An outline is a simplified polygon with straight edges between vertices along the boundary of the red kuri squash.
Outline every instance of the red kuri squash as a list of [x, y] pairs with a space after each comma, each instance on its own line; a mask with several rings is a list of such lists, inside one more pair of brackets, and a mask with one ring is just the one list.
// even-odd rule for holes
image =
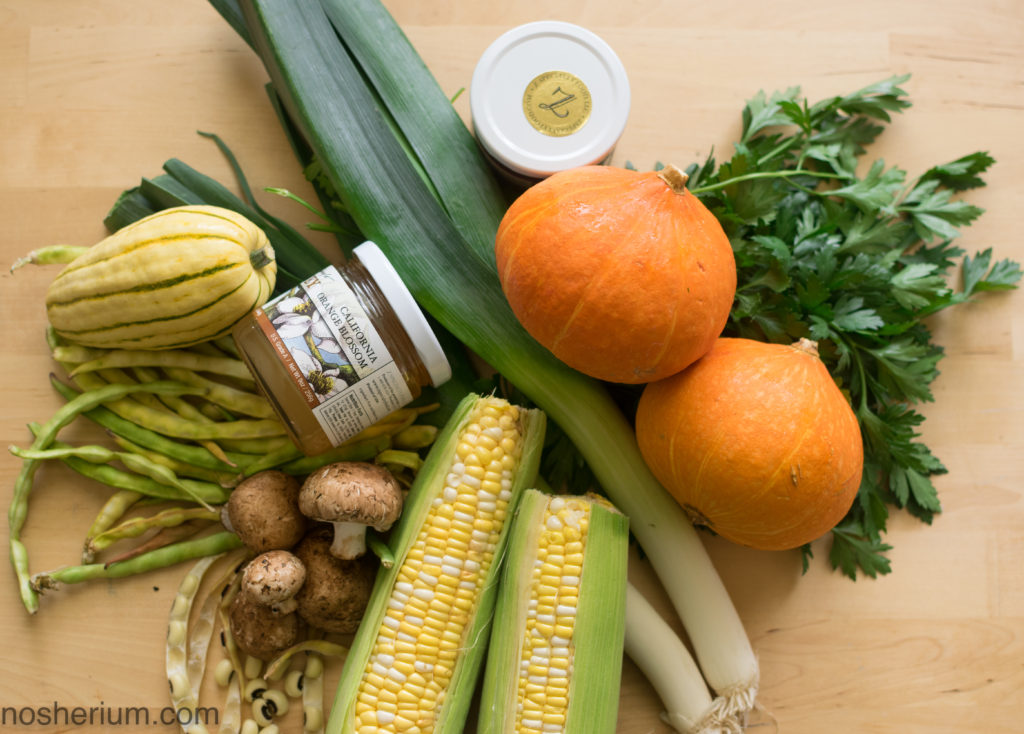
[[736, 270], [731, 246], [718, 221], [685, 186], [686, 175], [671, 166], [659, 172], [642, 172], [607, 166], [586, 166], [556, 173], [522, 193], [505, 214], [496, 236], [496, 257], [502, 288], [515, 314], [529, 333], [567, 364], [597, 379], [623, 383], [641, 383], [657, 380], [680, 371], [710, 349], [726, 323], [736, 289]]
[[816, 344], [805, 339], [792, 346], [721, 337], [707, 354], [681, 373], [644, 387], [636, 417], [636, 434], [642, 454], [650, 469], [695, 521], [736, 543], [762, 550], [792, 549], [824, 535], [844, 517], [858, 492], [863, 466], [863, 447], [858, 422], [848, 402], [817, 355]]

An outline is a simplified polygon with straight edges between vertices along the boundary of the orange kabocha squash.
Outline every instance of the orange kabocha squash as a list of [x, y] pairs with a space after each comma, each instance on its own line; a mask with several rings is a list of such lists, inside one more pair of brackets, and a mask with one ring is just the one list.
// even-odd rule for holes
[[818, 357], [815, 343], [804, 339], [792, 346], [722, 337], [704, 357], [683, 372], [644, 388], [636, 418], [637, 439], [647, 465], [697, 524], [703, 524], [728, 540], [760, 550], [792, 549], [824, 535], [844, 517], [858, 492], [863, 466], [863, 447], [858, 422], [849, 404]]
[[598, 379], [623, 383], [642, 383], [664, 378], [685, 368], [708, 350], [725, 326], [735, 293], [736, 271], [731, 246], [718, 221], [685, 186], [686, 175], [674, 168], [645, 173], [607, 166], [586, 166], [557, 173], [528, 189], [513, 203], [502, 220], [496, 238], [496, 258], [502, 287], [515, 315], [531, 335], [569, 366]]

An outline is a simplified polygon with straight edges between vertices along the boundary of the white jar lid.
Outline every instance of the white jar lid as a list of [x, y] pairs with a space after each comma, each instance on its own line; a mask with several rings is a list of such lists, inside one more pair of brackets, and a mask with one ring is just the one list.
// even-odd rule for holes
[[429, 373], [432, 385], [436, 387], [450, 379], [452, 371], [444, 352], [419, 306], [406, 285], [378, 245], [371, 241], [367, 241], [354, 248], [353, 253], [370, 274], [394, 311], [413, 344], [420, 359]]
[[625, 68], [611, 47], [594, 33], [571, 23], [547, 20], [525, 24], [505, 32], [486, 49], [475, 68], [470, 87], [470, 104], [474, 133], [486, 152], [512, 170], [538, 179], [564, 169], [601, 162], [611, 152], [626, 126], [630, 105], [630, 90]]

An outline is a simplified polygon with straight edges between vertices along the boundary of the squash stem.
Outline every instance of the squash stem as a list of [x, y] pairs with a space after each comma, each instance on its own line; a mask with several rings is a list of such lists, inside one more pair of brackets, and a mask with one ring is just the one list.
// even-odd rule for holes
[[681, 195], [685, 192], [687, 183], [689, 178], [687, 174], [673, 165], [669, 164], [664, 168], [658, 171], [657, 175], [671, 188], [674, 193]]
[[251, 252], [249, 257], [252, 267], [257, 270], [261, 269], [274, 261], [273, 250], [265, 246]]

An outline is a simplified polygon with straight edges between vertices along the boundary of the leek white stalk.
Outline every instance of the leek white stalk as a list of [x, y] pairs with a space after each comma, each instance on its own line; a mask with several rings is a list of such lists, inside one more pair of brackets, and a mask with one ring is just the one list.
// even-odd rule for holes
[[[636, 440], [618, 408], [587, 385], [565, 381], [548, 385], [524, 379], [515, 382], [567, 433], [587, 461], [610, 499], [630, 520], [630, 528], [663, 585], [690, 638], [704, 678], [722, 699], [721, 706], [726, 714], [753, 710], [759, 682], [759, 667], [741, 620], [698, 534], [681, 508], [653, 477], [640, 456]], [[586, 406], [586, 416], [580, 414], [581, 406]]]
[[725, 711], [725, 699], [720, 697], [713, 700], [700, 671], [686, 647], [675, 632], [633, 584], [627, 584], [626, 596], [625, 652], [640, 669], [654, 688], [666, 709], [661, 718], [681, 734], [739, 734], [742, 729], [736, 716]]

